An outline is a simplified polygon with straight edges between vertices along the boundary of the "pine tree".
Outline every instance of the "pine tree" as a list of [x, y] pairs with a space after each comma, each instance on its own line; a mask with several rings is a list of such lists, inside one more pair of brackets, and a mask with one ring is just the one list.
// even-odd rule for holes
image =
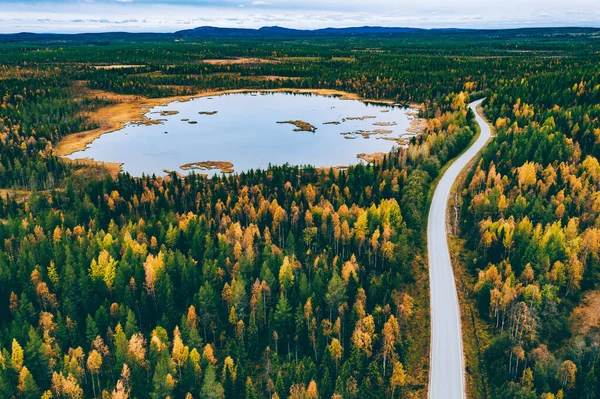
[[28, 399], [38, 399], [40, 396], [40, 391], [33, 377], [27, 368], [28, 367], [23, 367], [19, 374], [19, 381], [18, 390], [21, 398]]
[[248, 377], [246, 381], [245, 390], [245, 399], [258, 399], [258, 395], [253, 383], [251, 377]]
[[278, 302], [275, 309], [273, 317], [273, 326], [280, 336], [284, 337], [289, 334], [292, 323], [292, 309], [286, 297], [282, 294], [281, 294]]
[[224, 390], [221, 384], [216, 381], [216, 373], [212, 365], [209, 365], [205, 372], [204, 382], [202, 386], [201, 393], [201, 397], [208, 399], [222, 399], [224, 396]]

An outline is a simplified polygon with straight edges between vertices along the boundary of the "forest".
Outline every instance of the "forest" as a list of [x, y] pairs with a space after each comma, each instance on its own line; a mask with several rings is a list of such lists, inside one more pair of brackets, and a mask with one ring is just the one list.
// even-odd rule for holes
[[[312, 398], [424, 398], [428, 395], [429, 307], [426, 231], [429, 198], [441, 171], [477, 136], [478, 128], [467, 102], [484, 97], [484, 111], [497, 133], [469, 175], [461, 195], [460, 231], [467, 277], [475, 281], [465, 299], [474, 304], [482, 330], [478, 356], [483, 360], [482, 381], [468, 390], [472, 398], [594, 398], [600, 393], [599, 328], [598, 316], [600, 260], [600, 46], [595, 32], [535, 32], [525, 35], [418, 35], [260, 39], [151, 37], [66, 40], [44, 37], [2, 38], [0, 46], [0, 396], [8, 398]], [[55, 155], [56, 144], [68, 135], [97, 128], [102, 123], [89, 115], [119, 100], [114, 94], [154, 98], [245, 88], [260, 89], [337, 89], [367, 98], [420, 103], [428, 124], [422, 135], [373, 164], [351, 166], [346, 170], [318, 170], [309, 166], [279, 166], [222, 177], [164, 175], [135, 178], [121, 172], [115, 179], [98, 164], [77, 165]]]
[[598, 350], [599, 339], [597, 303], [600, 277], [600, 110], [600, 75], [598, 67], [579, 65], [557, 73], [551, 71], [507, 81], [487, 101], [486, 114], [496, 127], [497, 138], [490, 143], [467, 183], [462, 208], [462, 225], [467, 247], [471, 252], [465, 261], [477, 280], [473, 292], [480, 316], [489, 323], [491, 338], [483, 357], [493, 397], [546, 398], [593, 398], [599, 395]]

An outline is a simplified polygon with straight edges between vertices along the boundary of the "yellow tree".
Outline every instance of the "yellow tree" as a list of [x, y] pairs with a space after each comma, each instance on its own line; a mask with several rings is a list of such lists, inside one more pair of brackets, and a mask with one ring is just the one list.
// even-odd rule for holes
[[285, 293], [288, 289], [292, 287], [294, 282], [294, 277], [292, 263], [287, 255], [284, 259], [283, 263], [280, 268], [279, 273], [279, 283], [283, 288]]
[[536, 173], [536, 164], [533, 162], [527, 162], [517, 169], [519, 186], [526, 189], [530, 186], [535, 185], [537, 180]]
[[150, 294], [154, 295], [154, 285], [157, 278], [164, 268], [165, 267], [164, 260], [164, 254], [161, 252], [156, 256], [149, 254], [144, 264], [146, 288]]
[[316, 362], [317, 358], [317, 328], [316, 319], [313, 314], [312, 303], [312, 299], [309, 297], [304, 307], [304, 315], [307, 325], [308, 338], [311, 343], [313, 347]]
[[178, 325], [174, 331], [173, 345], [172, 352], [172, 359], [178, 368], [180, 380], [182, 376], [182, 369], [185, 365], [188, 359], [189, 355], [189, 347], [185, 346], [182, 340], [180, 332]]
[[70, 399], [83, 399], [83, 389], [79, 385], [77, 380], [74, 376], [70, 374], [66, 377], [64, 377], [63, 373], [58, 373], [54, 372], [52, 376], [52, 390], [55, 395], [59, 397]]
[[531, 369], [532, 368], [526, 368], [523, 372], [523, 374], [521, 378], [521, 386], [529, 390], [533, 389], [534, 380], [533, 373]]
[[356, 259], [354, 253], [348, 261], [344, 263], [342, 270], [342, 278], [347, 285], [351, 277], [356, 281], [358, 281], [358, 276], [359, 266]]
[[377, 228], [372, 235], [371, 239], [371, 243], [372, 251], [374, 255], [374, 261], [375, 267], [377, 264], [377, 254], [379, 250], [380, 242], [379, 244], [379, 239], [381, 234], [379, 228]]
[[572, 388], [575, 386], [576, 377], [577, 369], [576, 365], [570, 360], [565, 360], [561, 365], [558, 371], [557, 376], [560, 382], [563, 387]]
[[225, 358], [223, 365], [222, 373], [222, 377], [223, 381], [225, 381], [228, 371], [230, 375], [232, 380], [235, 381], [237, 376], [237, 367], [236, 367], [233, 359], [229, 356]]
[[214, 352], [212, 347], [210, 344], [206, 344], [204, 348], [202, 358], [206, 360], [213, 365], [217, 364], [217, 360], [214, 356]]
[[452, 109], [455, 110], [460, 110], [464, 108], [468, 99], [468, 94], [464, 92], [461, 91], [461, 92], [455, 95], [452, 100]]
[[123, 381], [119, 380], [118, 381], [111, 395], [111, 399], [127, 399], [129, 398], [129, 394], [127, 389]]
[[392, 375], [390, 379], [390, 383], [392, 390], [392, 398], [397, 388], [405, 386], [406, 381], [406, 376], [404, 368], [402, 363], [397, 360], [394, 364], [393, 371]]
[[100, 389], [99, 375], [102, 365], [103, 361], [102, 357], [100, 353], [94, 349], [89, 353], [87, 361], [87, 367], [92, 377], [92, 382], [94, 397], [96, 397], [96, 390], [95, 385], [94, 378], [95, 376], [98, 383], [98, 389]]
[[409, 294], [396, 291], [393, 291], [392, 297], [396, 306], [397, 312], [397, 316], [401, 322], [406, 323], [412, 314], [413, 312], [414, 300]]
[[398, 323], [396, 319], [392, 314], [387, 321], [384, 325], [383, 330], [383, 349], [382, 347], [383, 355], [383, 376], [386, 377], [386, 364], [388, 357], [395, 357], [395, 344], [399, 341], [400, 337], [400, 332]]
[[311, 380], [306, 391], [306, 399], [318, 399], [319, 397], [317, 386], [316, 382], [313, 380]]
[[333, 338], [329, 346], [329, 350], [332, 360], [334, 360], [336, 367], [336, 374], [339, 364], [340, 360], [342, 359], [343, 353], [343, 348], [337, 338]]
[[372, 356], [372, 351], [373, 337], [375, 330], [375, 324], [372, 315], [368, 315], [360, 320], [359, 321], [356, 326], [352, 336], [352, 341], [355, 347], [359, 350], [363, 352], [368, 357]]
[[362, 211], [362, 212], [359, 216], [354, 224], [354, 235], [358, 245], [359, 251], [359, 256], [362, 252], [362, 247], [366, 237], [368, 226], [368, 215], [366, 211]]
[[82, 348], [79, 347], [74, 349], [72, 348], [68, 349], [68, 354], [64, 356], [63, 363], [63, 371], [68, 374], [74, 376], [80, 382], [85, 372], [84, 368], [85, 366], [84, 361], [85, 355]]
[[579, 260], [576, 254], [572, 254], [570, 258], [567, 270], [567, 289], [566, 293], [568, 296], [572, 289], [580, 289], [580, 283], [583, 278], [583, 274], [584, 272], [582, 263]]
[[109, 290], [112, 290], [114, 280], [116, 276], [116, 269], [117, 261], [110, 256], [109, 251], [103, 250], [99, 255], [97, 261], [95, 258], [91, 263], [89, 272], [90, 276], [94, 279], [102, 279], [105, 283]]
[[190, 353], [189, 358], [194, 369], [195, 374], [196, 378], [196, 383], [198, 384], [200, 380], [201, 376], [201, 371], [202, 371], [200, 363], [201, 359], [201, 356], [196, 348], [194, 348]]
[[132, 335], [129, 341], [128, 348], [128, 352], [140, 365], [144, 365], [146, 356], [146, 341], [143, 335], [139, 333]]
[[11, 361], [14, 368], [17, 372], [21, 372], [20, 371], [23, 366], [23, 359], [24, 355], [22, 347], [20, 345], [17, 340], [13, 338], [12, 345]]

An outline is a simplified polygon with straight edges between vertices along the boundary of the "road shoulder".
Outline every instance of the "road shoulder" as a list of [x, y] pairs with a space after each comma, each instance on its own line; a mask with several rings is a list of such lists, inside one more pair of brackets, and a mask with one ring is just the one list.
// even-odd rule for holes
[[[487, 377], [483, 357], [490, 334], [485, 323], [479, 318], [473, 302], [472, 294], [476, 280], [467, 270], [467, 259], [469, 259], [465, 246], [465, 240], [460, 237], [460, 224], [458, 219], [463, 205], [462, 200], [462, 191], [466, 183], [467, 179], [481, 159], [481, 152], [485, 149], [485, 145], [480, 151], [461, 172], [453, 185], [448, 204], [447, 222], [449, 227], [448, 236], [448, 243], [461, 314], [461, 327], [465, 368], [466, 396], [470, 399], [485, 399], [489, 397], [489, 389], [487, 385]], [[477, 105], [477, 112], [490, 128], [491, 137], [486, 144], [495, 136], [494, 126], [484, 117], [482, 106]]]

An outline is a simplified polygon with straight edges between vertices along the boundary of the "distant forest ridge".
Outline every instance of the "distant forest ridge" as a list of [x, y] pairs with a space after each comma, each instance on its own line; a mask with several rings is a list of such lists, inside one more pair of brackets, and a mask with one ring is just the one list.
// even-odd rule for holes
[[501, 29], [479, 29], [445, 28], [428, 29], [407, 27], [392, 27], [372, 26], [337, 28], [325, 28], [313, 30], [292, 29], [278, 26], [264, 27], [258, 29], [244, 28], [228, 28], [208, 26], [203, 26], [196, 28], [178, 31], [173, 33], [140, 33], [118, 32], [66, 34], [58, 33], [33, 33], [25, 32], [9, 34], [0, 34], [0, 41], [49, 40], [77, 40], [86, 39], [93, 40], [142, 39], [155, 39], [179, 37], [212, 37], [285, 38], [329, 36], [392, 36], [397, 35], [472, 36], [503, 39], [514, 37], [526, 37], [537, 38], [545, 36], [553, 37], [562, 36], [590, 36], [594, 38], [600, 38], [600, 28], [570, 27], [564, 27]]

